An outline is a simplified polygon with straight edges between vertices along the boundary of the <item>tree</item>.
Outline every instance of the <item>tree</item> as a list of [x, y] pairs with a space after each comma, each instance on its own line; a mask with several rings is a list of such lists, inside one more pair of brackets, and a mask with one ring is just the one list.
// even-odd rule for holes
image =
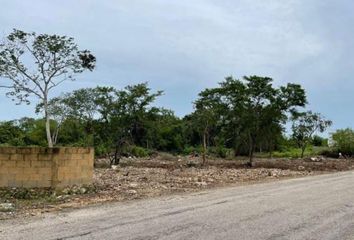
[[25, 134], [23, 130], [17, 125], [15, 121], [8, 121], [4, 122], [0, 122], [0, 145], [3, 144], [13, 145], [17, 146], [20, 145], [24, 145], [24, 141], [23, 139]]
[[319, 147], [324, 146], [328, 146], [328, 139], [322, 137], [317, 135], [314, 135], [312, 139], [312, 144], [315, 146]]
[[202, 145], [203, 149], [202, 156], [202, 165], [206, 164], [206, 158], [208, 143], [210, 139], [210, 134], [212, 130], [216, 128], [217, 123], [220, 118], [220, 114], [219, 114], [221, 106], [219, 103], [219, 99], [217, 94], [215, 90], [211, 89], [206, 89], [199, 94], [199, 99], [195, 103], [195, 111], [192, 115], [192, 120], [193, 118], [195, 128], [198, 131], [202, 138]]
[[253, 166], [253, 159], [256, 145], [265, 140], [263, 137], [266, 133], [269, 137], [273, 137], [281, 132], [281, 125], [287, 120], [287, 113], [291, 112], [296, 107], [303, 107], [306, 103], [306, 99], [305, 92], [300, 85], [294, 84], [288, 84], [275, 89], [272, 84], [273, 79], [267, 77], [252, 76], [244, 77], [241, 81], [232, 77], [227, 77], [224, 82], [220, 83], [220, 87], [213, 90], [213, 94], [219, 99], [219, 103], [221, 110], [222, 131], [225, 135], [224, 138], [227, 143], [232, 142], [236, 154], [241, 144], [248, 145], [249, 165]]
[[[51, 127], [51, 137], [53, 145], [56, 145], [58, 141], [59, 133], [62, 127], [62, 126], [69, 116], [71, 112], [71, 110], [67, 104], [65, 102], [63, 97], [54, 97], [56, 98], [52, 98], [48, 103], [48, 107], [47, 110], [48, 114], [51, 118], [51, 119], [54, 123]], [[37, 105], [36, 109], [36, 113], [40, 113], [44, 111], [44, 105], [45, 104], [41, 103]]]
[[352, 129], [348, 128], [345, 129], [340, 129], [333, 133], [331, 135], [333, 142], [334, 147], [341, 153], [352, 156], [354, 152], [354, 132]]
[[85, 88], [79, 89], [74, 91], [70, 93], [64, 94], [62, 97], [62, 102], [67, 106], [68, 112], [68, 118], [74, 119], [78, 121], [83, 125], [86, 136], [86, 145], [90, 145], [90, 146], [94, 145], [94, 141], [93, 137], [94, 133], [93, 123], [98, 114], [98, 110], [97, 99], [99, 95], [96, 88]]
[[250, 77], [244, 77], [246, 88], [246, 95], [247, 95], [245, 107], [245, 120], [246, 125], [245, 128], [249, 136], [250, 154], [250, 164], [253, 165], [253, 156], [256, 144], [260, 137], [268, 128], [280, 125], [280, 124], [284, 123], [287, 118], [286, 113], [290, 112], [296, 107], [303, 107], [306, 103], [306, 99], [305, 92], [300, 85], [294, 84], [288, 84], [277, 89], [272, 86], [273, 79], [266, 77], [252, 76]]
[[149, 116], [159, 113], [159, 109], [150, 105], [155, 101], [157, 97], [161, 96], [163, 93], [162, 91], [158, 91], [154, 93], [151, 93], [151, 89], [148, 87], [147, 83], [143, 83], [139, 84], [125, 87], [125, 89], [116, 92], [117, 99], [113, 104], [113, 108], [111, 114], [114, 120], [119, 123], [120, 126], [124, 128], [125, 134], [134, 144], [143, 145], [146, 141], [145, 137], [147, 132], [145, 126], [149, 120]]
[[149, 146], [148, 142], [150, 138], [149, 128], [161, 109], [151, 106], [155, 99], [162, 94], [162, 90], [151, 94], [151, 90], [146, 83], [145, 83], [125, 87], [123, 90], [99, 88], [97, 91], [96, 102], [102, 126], [100, 129], [100, 133], [101, 139], [107, 142], [115, 151], [113, 163], [118, 165], [122, 147], [128, 145]]
[[[16, 124], [20, 127], [25, 134], [24, 133], [24, 138], [23, 140], [25, 144], [23, 145], [36, 146], [46, 146], [47, 144], [46, 138], [45, 121], [44, 119], [37, 119], [24, 117], [24, 118], [19, 119]], [[53, 126], [53, 124], [50, 125]]]
[[245, 104], [247, 96], [245, 90], [246, 87], [243, 82], [232, 77], [226, 77], [224, 81], [220, 83], [220, 87], [215, 91], [218, 92], [218, 97], [221, 101], [222, 110], [220, 111], [222, 115], [222, 123], [221, 132], [224, 136], [225, 142], [226, 145], [230, 145], [234, 150], [234, 155], [237, 156], [240, 152], [241, 146], [247, 142], [245, 134], [245, 120], [244, 114], [246, 113]]
[[29, 104], [31, 95], [38, 98], [43, 105], [43, 111], [46, 124], [46, 135], [49, 148], [53, 146], [53, 140], [51, 135], [49, 104], [51, 90], [67, 80], [74, 80], [74, 74], [80, 73], [86, 70], [92, 71], [95, 67], [96, 58], [87, 50], [80, 51], [75, 43], [73, 38], [64, 36], [30, 33], [15, 29], [11, 34], [7, 36], [6, 40], [0, 44], [0, 77], [8, 79], [6, 83], [0, 85], [0, 87], [9, 89], [7, 95], [19, 104], [24, 102]]
[[298, 113], [294, 113], [292, 117], [292, 125], [293, 137], [296, 141], [301, 149], [301, 158], [304, 158], [304, 153], [308, 144], [312, 140], [312, 136], [317, 132], [323, 133], [325, 130], [332, 125], [332, 121], [328, 120], [323, 117], [318, 113], [314, 113], [311, 111], [306, 112]]
[[153, 149], [162, 151], [177, 152], [182, 152], [184, 148], [185, 143], [183, 121], [176, 117], [173, 111], [163, 108], [155, 108], [155, 107], [147, 112], [144, 123], [144, 127], [146, 131], [143, 142], [145, 142], [143, 146], [149, 149]]

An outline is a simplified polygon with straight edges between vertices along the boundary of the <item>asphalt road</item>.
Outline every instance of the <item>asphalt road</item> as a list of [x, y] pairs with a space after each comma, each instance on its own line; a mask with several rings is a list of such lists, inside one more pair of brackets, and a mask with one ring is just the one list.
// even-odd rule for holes
[[97, 239], [101, 240], [116, 239], [139, 239], [143, 240], [158, 239], [249, 239], [253, 240], [262, 239], [337, 239], [341, 240], [354, 239], [354, 172], [340, 173], [245, 186], [219, 189], [181, 196], [172, 196], [155, 199], [137, 201], [130, 203], [121, 203], [109, 204], [56, 214], [49, 214], [39, 218], [25, 219], [0, 222], [0, 239], [4, 240], [25, 239]]

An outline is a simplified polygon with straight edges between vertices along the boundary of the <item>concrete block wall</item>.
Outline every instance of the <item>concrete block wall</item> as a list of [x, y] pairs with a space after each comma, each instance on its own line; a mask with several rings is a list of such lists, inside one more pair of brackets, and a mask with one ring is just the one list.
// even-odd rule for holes
[[47, 187], [60, 188], [68, 186], [76, 185], [91, 184], [93, 176], [94, 154], [93, 148], [47, 148], [27, 147], [23, 148], [11, 147], [0, 147], [0, 187], [17, 187], [32, 188]]

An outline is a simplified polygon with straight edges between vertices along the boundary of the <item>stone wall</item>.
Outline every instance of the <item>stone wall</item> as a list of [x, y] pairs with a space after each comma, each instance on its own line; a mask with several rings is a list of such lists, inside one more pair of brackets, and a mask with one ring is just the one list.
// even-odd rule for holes
[[0, 147], [0, 187], [22, 187], [26, 188], [47, 187], [60, 188], [73, 185], [91, 184], [93, 176], [94, 152], [93, 148], [47, 148], [27, 147], [23, 148], [11, 147]]

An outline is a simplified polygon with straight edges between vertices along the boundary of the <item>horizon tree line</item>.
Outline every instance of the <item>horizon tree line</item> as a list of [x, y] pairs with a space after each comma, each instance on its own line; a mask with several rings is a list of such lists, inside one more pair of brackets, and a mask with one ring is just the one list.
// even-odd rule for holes
[[[188, 147], [201, 146], [201, 153], [204, 165], [210, 147], [214, 147], [221, 155], [225, 148], [233, 149], [234, 155], [249, 155], [249, 165], [253, 167], [253, 160], [256, 149], [269, 151], [270, 155], [277, 147], [284, 131], [284, 125], [288, 120], [292, 121], [293, 138], [302, 150], [302, 157], [309, 142], [316, 132], [323, 132], [333, 123], [317, 113], [300, 111], [307, 105], [305, 90], [298, 84], [289, 83], [279, 87], [274, 87], [272, 78], [253, 75], [237, 79], [233, 77], [227, 77], [216, 87], [203, 90], [194, 103], [194, 111], [182, 118], [176, 117], [172, 110], [156, 107], [151, 104], [164, 92], [160, 91], [152, 92], [147, 83], [126, 86], [123, 90], [110, 87], [82, 88], [53, 98], [49, 97], [52, 89], [65, 82], [75, 80], [76, 74], [94, 70], [97, 58], [88, 50], [80, 50], [72, 38], [64, 36], [30, 33], [15, 29], [0, 45], [0, 87], [8, 89], [7, 96], [18, 104], [30, 104], [31, 97], [37, 97], [36, 113], [43, 115], [47, 147], [52, 147], [56, 145], [94, 146], [99, 153], [115, 153], [111, 163], [117, 164], [125, 149], [134, 146], [165, 151], [182, 152]], [[24, 118], [22, 123], [16, 124], [28, 132], [35, 124], [44, 124]], [[21, 131], [13, 131], [15, 135]], [[44, 145], [43, 141], [38, 145]]]

